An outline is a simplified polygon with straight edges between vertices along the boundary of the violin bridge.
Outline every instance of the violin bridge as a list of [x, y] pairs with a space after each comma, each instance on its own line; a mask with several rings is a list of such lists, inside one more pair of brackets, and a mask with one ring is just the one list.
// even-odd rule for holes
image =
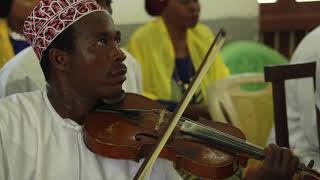
[[165, 120], [164, 120], [166, 112], [165, 110], [161, 110], [159, 114], [159, 118], [158, 119], [155, 127], [155, 131], [159, 132], [161, 128], [161, 126]]

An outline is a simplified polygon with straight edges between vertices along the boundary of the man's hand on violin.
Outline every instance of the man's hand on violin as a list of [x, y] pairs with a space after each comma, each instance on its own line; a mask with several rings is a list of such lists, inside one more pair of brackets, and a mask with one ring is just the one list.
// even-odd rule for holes
[[299, 160], [295, 155], [293, 155], [292, 151], [286, 148], [282, 148], [276, 145], [272, 144], [265, 148], [265, 158], [261, 165], [252, 169], [248, 170], [247, 175], [245, 179], [248, 180], [271, 180], [269, 179], [276, 180], [291, 180], [298, 168]]

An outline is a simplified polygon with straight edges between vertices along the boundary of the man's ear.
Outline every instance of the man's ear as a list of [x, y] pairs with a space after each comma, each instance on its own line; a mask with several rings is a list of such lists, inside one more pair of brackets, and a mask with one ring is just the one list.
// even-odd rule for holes
[[70, 66], [70, 58], [68, 54], [64, 51], [59, 49], [53, 48], [52, 47], [49, 51], [49, 59], [54, 69], [55, 68], [56, 68], [62, 71], [63, 71], [67, 70]]

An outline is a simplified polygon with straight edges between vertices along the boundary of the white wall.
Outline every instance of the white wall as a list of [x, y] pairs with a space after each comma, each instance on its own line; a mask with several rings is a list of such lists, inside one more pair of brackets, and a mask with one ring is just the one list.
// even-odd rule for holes
[[200, 0], [202, 9], [201, 13], [203, 13], [201, 15], [203, 19], [215, 19], [229, 17], [258, 17], [259, 13], [259, 5], [256, 0]]
[[150, 19], [150, 18], [146, 12], [145, 13], [144, 4], [144, 0], [113, 0], [113, 5], [112, 3], [113, 11], [113, 17], [116, 25], [117, 24], [132, 24], [145, 22]]
[[[202, 9], [201, 14], [201, 18], [206, 20], [210, 19], [214, 19], [228, 17], [258, 17], [258, 4], [256, 0], [200, 0]], [[150, 18], [146, 13], [144, 9], [144, 0], [114, 0], [113, 6], [114, 12], [113, 16], [116, 24], [129, 24], [142, 23], [148, 21]]]

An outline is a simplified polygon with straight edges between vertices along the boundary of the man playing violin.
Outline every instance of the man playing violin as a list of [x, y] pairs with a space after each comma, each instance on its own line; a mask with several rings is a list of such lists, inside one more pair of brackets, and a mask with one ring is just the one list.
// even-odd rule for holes
[[[46, 91], [38, 91], [16, 94], [0, 100], [0, 180], [21, 180], [92, 179], [96, 180], [121, 179], [132, 179], [141, 163], [127, 160], [116, 160], [100, 156], [89, 151], [84, 143], [82, 129], [83, 119], [94, 107], [98, 100], [103, 99], [110, 102], [118, 102], [125, 96], [121, 86], [125, 79], [126, 68], [123, 63], [125, 56], [119, 46], [120, 34], [115, 28], [110, 14], [93, 0], [41, 0], [24, 23], [24, 34], [31, 43], [34, 50], [38, 57], [48, 85]], [[262, 165], [248, 174], [247, 179], [290, 179], [297, 168], [298, 159], [288, 150], [272, 145], [265, 149], [267, 157]], [[172, 163], [166, 160], [159, 159], [153, 169], [149, 179], [182, 179], [173, 168]]]
[[[25, 22], [24, 31], [27, 38], [31, 43], [39, 59], [45, 75], [48, 85], [46, 92], [39, 91], [14, 95], [2, 100], [0, 107], [1, 114], [0, 131], [1, 136], [0, 150], [0, 179], [31, 179], [35, 180], [78, 179], [130, 179], [134, 176], [139, 164], [133, 161], [115, 160], [101, 157], [90, 152], [86, 147], [82, 138], [82, 120], [94, 106], [97, 100], [103, 97], [111, 101], [117, 100], [123, 95], [122, 84], [125, 80], [126, 68], [123, 63], [125, 56], [119, 46], [119, 33], [115, 29], [110, 14], [93, 0], [45, 0], [40, 2]], [[169, 161], [161, 160], [155, 166], [150, 179], [175, 179], [179, 178]]]

